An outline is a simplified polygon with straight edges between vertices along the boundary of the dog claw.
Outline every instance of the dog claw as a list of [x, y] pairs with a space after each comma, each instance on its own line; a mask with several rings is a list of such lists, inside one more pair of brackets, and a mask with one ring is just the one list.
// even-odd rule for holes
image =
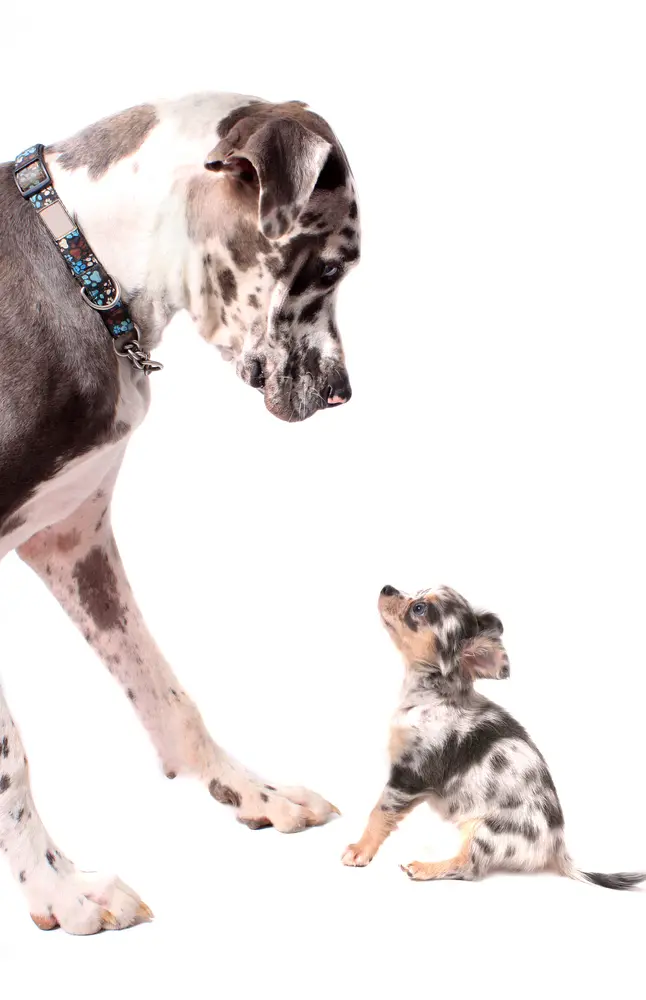
[[113, 914], [109, 910], [105, 909], [101, 911], [101, 924], [102, 928], [110, 930], [111, 929], [116, 929], [119, 925], [117, 920]]
[[143, 902], [141, 902], [139, 908], [137, 915], [137, 918], [146, 921], [150, 921], [154, 919], [154, 915], [151, 909]]

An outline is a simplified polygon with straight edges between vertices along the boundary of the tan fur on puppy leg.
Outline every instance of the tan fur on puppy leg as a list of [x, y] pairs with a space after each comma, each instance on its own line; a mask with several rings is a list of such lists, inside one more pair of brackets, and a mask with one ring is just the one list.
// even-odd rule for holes
[[383, 807], [380, 801], [371, 812], [366, 828], [359, 842], [349, 845], [342, 857], [343, 865], [358, 867], [366, 866], [374, 857], [378, 850], [388, 837], [397, 827], [400, 821], [410, 810], [412, 806], [399, 811], [393, 811]]
[[473, 871], [472, 846], [476, 831], [482, 820], [478, 819], [462, 824], [460, 828], [463, 838], [462, 844], [459, 851], [453, 858], [438, 862], [411, 862], [410, 864], [401, 866], [402, 870], [413, 880], [434, 880], [448, 878], [473, 878]]

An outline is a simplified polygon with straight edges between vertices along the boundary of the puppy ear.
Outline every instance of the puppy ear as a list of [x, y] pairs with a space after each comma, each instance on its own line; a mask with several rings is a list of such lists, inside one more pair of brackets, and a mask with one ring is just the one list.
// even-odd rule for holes
[[510, 671], [508, 655], [501, 641], [503, 627], [499, 618], [494, 614], [487, 612], [476, 612], [476, 617], [478, 624], [478, 632], [475, 637], [466, 641], [462, 648], [460, 655], [460, 664], [463, 671], [473, 678], [503, 679], [509, 677]]
[[475, 611], [478, 627], [478, 631], [484, 632], [488, 632], [499, 637], [503, 635], [503, 626], [501, 620], [493, 613], [485, 611]]
[[210, 170], [228, 172], [247, 185], [254, 185], [258, 191], [259, 230], [269, 239], [276, 240], [287, 234], [293, 227], [310, 197], [332, 147], [328, 142], [292, 117], [252, 117], [238, 122], [208, 155], [204, 166]]

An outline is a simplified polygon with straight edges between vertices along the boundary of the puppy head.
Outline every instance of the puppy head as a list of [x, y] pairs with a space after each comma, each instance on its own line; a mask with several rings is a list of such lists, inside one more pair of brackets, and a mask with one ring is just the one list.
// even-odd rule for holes
[[473, 609], [465, 599], [451, 588], [443, 587], [409, 596], [387, 585], [381, 591], [378, 604], [380, 615], [395, 644], [403, 655], [407, 665], [455, 680], [462, 685], [470, 685], [477, 678], [505, 678], [509, 676], [509, 660], [501, 640], [503, 629], [501, 621], [494, 614]]

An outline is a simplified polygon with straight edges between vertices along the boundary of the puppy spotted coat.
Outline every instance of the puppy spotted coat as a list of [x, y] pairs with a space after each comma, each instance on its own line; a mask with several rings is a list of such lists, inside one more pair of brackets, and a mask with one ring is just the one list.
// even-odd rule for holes
[[382, 620], [404, 660], [406, 669], [401, 701], [391, 725], [389, 778], [360, 841], [348, 847], [342, 859], [347, 866], [366, 866], [403, 817], [422, 802], [427, 802], [445, 819], [452, 821], [461, 831], [462, 844], [455, 857], [437, 863], [413, 862], [401, 867], [415, 881], [442, 879], [476, 880], [493, 870], [554, 870], [575, 879], [615, 889], [629, 889], [646, 879], [646, 873], [600, 874], [579, 871], [566, 851], [562, 808], [546, 762], [524, 729], [509, 713], [473, 689], [476, 678], [503, 678], [509, 676], [509, 661], [501, 640], [503, 629], [500, 620], [491, 613], [474, 610], [462, 596], [446, 586], [409, 597], [387, 585], [382, 591], [378, 602]]

